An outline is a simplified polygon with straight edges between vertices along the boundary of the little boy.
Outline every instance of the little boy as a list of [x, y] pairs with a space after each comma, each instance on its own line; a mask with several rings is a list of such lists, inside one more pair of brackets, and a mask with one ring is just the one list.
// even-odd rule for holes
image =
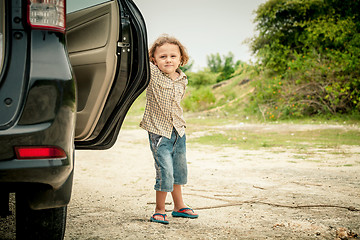
[[169, 223], [165, 210], [165, 203], [167, 192], [171, 192], [174, 203], [174, 208], [172, 214], [173, 217], [197, 218], [199, 216], [192, 209], [187, 207], [183, 201], [181, 186], [187, 183], [186, 141], [185, 130], [185, 121], [183, 117], [183, 112], [180, 103], [184, 96], [187, 83], [187, 77], [179, 68], [187, 63], [189, 58], [186, 51], [185, 47], [175, 38], [165, 35], [158, 38], [149, 50], [151, 74], [150, 82], [146, 92], [146, 106], [143, 118], [140, 124], [141, 127], [148, 131], [150, 146], [155, 161], [156, 177], [156, 183], [154, 187], [156, 191], [156, 205], [155, 212], [149, 221], [167, 224]]

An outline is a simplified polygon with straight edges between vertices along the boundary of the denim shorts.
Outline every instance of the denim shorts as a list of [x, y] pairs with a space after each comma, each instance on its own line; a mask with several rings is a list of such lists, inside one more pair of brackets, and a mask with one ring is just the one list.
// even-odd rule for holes
[[180, 137], [174, 128], [170, 139], [160, 135], [154, 134], [149, 132], [149, 137], [150, 147], [155, 161], [156, 177], [156, 182], [154, 188], [156, 191], [171, 192], [173, 191], [173, 185], [183, 185], [187, 183], [187, 172], [186, 149], [186, 136]]

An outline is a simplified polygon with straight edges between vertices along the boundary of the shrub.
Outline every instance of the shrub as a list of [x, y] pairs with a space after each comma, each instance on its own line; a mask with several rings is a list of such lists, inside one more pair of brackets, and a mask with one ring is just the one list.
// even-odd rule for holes
[[214, 73], [209, 71], [209, 70], [206, 69], [195, 73], [191, 72], [188, 72], [187, 74], [189, 82], [189, 85], [198, 88], [201, 86], [205, 86], [215, 84], [218, 76], [219, 74]]
[[215, 103], [216, 99], [213, 93], [212, 92], [210, 87], [202, 87], [195, 89], [190, 89], [188, 90], [188, 94], [183, 101], [183, 107], [185, 111], [193, 111], [191, 112], [202, 111], [208, 109], [209, 107]]
[[[274, 119], [294, 116], [298, 117], [309, 116], [317, 114], [339, 114], [350, 113], [360, 110], [360, 20], [358, 12], [360, 1], [343, 0], [326, 0], [322, 1], [316, 0], [294, 0], [290, 1], [284, 0], [272, 0], [260, 6], [257, 12], [256, 22], [259, 33], [252, 41], [251, 46], [258, 59], [258, 63], [264, 71], [264, 80], [256, 82], [256, 94], [253, 99], [252, 106], [254, 111], [261, 112], [264, 119]], [[280, 86], [275, 83], [281, 82]]]

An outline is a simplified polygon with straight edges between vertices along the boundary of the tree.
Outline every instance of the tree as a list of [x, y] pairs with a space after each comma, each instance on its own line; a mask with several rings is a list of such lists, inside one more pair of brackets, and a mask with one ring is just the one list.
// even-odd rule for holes
[[211, 54], [210, 56], [207, 56], [207, 64], [211, 72], [215, 73], [219, 73], [217, 80], [217, 82], [221, 82], [222, 81], [230, 78], [231, 76], [235, 71], [236, 67], [236, 63], [234, 63], [234, 54], [230, 52], [228, 54], [221, 57], [219, 53], [215, 54]]
[[[360, 25], [358, 9], [360, 8], [360, 1], [345, 0], [270, 0], [257, 9], [255, 21], [259, 34], [253, 38], [251, 45], [252, 50], [258, 59], [258, 63], [269, 75], [269, 79], [277, 78], [281, 83], [281, 89], [271, 96], [258, 98], [260, 104], [266, 104], [268, 108], [284, 109], [279, 114], [296, 114], [300, 116], [322, 113], [342, 113], [360, 109], [360, 33]], [[297, 107], [289, 112], [289, 106]]]

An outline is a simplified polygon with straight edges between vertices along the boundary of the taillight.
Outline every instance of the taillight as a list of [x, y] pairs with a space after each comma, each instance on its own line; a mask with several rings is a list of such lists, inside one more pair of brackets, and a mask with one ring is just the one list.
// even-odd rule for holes
[[51, 29], [56, 31], [65, 32], [65, 23], [66, 11], [65, 4], [66, 0], [28, 0], [28, 22], [32, 28], [47, 29]]
[[19, 159], [52, 159], [65, 158], [66, 154], [63, 149], [60, 148], [55, 146], [24, 146], [22, 147], [15, 147], [15, 152], [18, 160]]

